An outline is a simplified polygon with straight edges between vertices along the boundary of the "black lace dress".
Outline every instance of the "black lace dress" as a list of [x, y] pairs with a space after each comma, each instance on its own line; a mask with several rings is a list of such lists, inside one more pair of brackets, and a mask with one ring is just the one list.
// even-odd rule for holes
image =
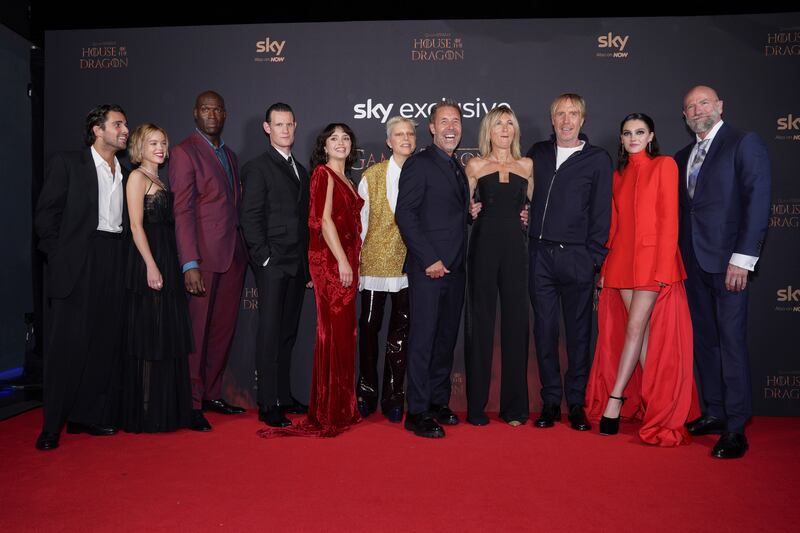
[[159, 291], [151, 289], [147, 284], [146, 265], [132, 239], [129, 244], [126, 272], [127, 301], [122, 428], [130, 432], [165, 432], [188, 426], [192, 408], [189, 372], [187, 355], [192, 349], [191, 325], [182, 275], [177, 255], [173, 213], [173, 194], [166, 189], [144, 196], [143, 226], [151, 252], [163, 278], [163, 288]]

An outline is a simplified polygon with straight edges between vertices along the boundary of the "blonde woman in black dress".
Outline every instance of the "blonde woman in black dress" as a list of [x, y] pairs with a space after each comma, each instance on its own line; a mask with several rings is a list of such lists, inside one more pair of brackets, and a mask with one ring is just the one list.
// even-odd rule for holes
[[129, 175], [126, 186], [127, 205], [132, 238], [129, 247], [126, 270], [127, 308], [123, 386], [123, 418], [121, 427], [130, 432], [162, 432], [190, 426], [191, 396], [187, 355], [192, 346], [191, 330], [181, 271], [177, 256], [171, 192], [158, 175], [159, 167], [167, 158], [168, 142], [166, 131], [153, 124], [144, 124], [136, 128], [129, 140], [129, 155], [132, 162], [140, 166]]
[[480, 156], [471, 159], [465, 168], [471, 192], [482, 207], [473, 225], [468, 255], [465, 357], [468, 410], [467, 421], [475, 425], [488, 425], [489, 419], [485, 412], [491, 380], [496, 302], [499, 290], [501, 308], [501, 349], [502, 357], [501, 376], [500, 417], [513, 426], [524, 424], [529, 416], [527, 385], [528, 336], [527, 265], [528, 254], [526, 229], [520, 218], [533, 192], [533, 161], [521, 156], [519, 124], [513, 111], [508, 106], [498, 106], [487, 114], [482, 121], [479, 134]]

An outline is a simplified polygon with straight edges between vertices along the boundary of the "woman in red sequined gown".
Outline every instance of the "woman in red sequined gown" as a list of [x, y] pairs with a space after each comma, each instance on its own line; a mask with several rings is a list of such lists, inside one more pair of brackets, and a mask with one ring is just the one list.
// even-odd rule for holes
[[308, 415], [298, 424], [284, 428], [267, 428], [259, 431], [260, 435], [266, 437], [285, 435], [333, 437], [360, 421], [355, 394], [356, 319], [356, 302], [359, 258], [361, 246], [361, 231], [360, 212], [364, 202], [358, 195], [354, 186], [346, 174], [351, 170], [355, 157], [355, 135], [346, 124], [335, 123], [327, 126], [317, 137], [311, 163], [313, 171], [310, 181], [309, 230], [309, 268], [315, 291], [317, 322], [311, 392]]
[[642, 419], [639, 436], [646, 443], [664, 446], [687, 444], [691, 440], [684, 424], [697, 409], [697, 398], [694, 390], [692, 328], [683, 281], [686, 275], [678, 247], [678, 168], [673, 158], [659, 155], [653, 120], [649, 116], [637, 113], [629, 115], [622, 121], [618, 171], [614, 173], [611, 227], [607, 245], [609, 252], [601, 270], [600, 284], [602, 288], [598, 313], [599, 331], [596, 352], [586, 393], [587, 415], [591, 420], [600, 420], [600, 434], [612, 435], [618, 432], [620, 417]]

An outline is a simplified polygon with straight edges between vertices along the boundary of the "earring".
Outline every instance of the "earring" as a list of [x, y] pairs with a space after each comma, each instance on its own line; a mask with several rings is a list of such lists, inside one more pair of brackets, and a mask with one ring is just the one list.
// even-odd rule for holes
[[647, 148], [647, 152], [648, 154], [652, 153], [652, 142], [648, 142]]

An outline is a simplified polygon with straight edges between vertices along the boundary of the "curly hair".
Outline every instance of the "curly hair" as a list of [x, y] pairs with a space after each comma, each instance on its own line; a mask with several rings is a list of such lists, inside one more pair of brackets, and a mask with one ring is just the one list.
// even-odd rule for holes
[[347, 124], [341, 123], [330, 123], [319, 134], [316, 139], [311, 158], [311, 164], [310, 168], [313, 169], [320, 164], [324, 164], [329, 160], [325, 151], [325, 145], [327, 140], [335, 131], [338, 128], [350, 137], [351, 143], [351, 149], [345, 161], [345, 172], [350, 173], [357, 156], [357, 143], [355, 135], [353, 131]]
[[108, 113], [113, 111], [126, 115], [121, 106], [114, 104], [102, 104], [94, 108], [87, 114], [84, 126], [84, 141], [87, 147], [93, 145], [96, 139], [93, 129], [96, 125], [104, 129]]

